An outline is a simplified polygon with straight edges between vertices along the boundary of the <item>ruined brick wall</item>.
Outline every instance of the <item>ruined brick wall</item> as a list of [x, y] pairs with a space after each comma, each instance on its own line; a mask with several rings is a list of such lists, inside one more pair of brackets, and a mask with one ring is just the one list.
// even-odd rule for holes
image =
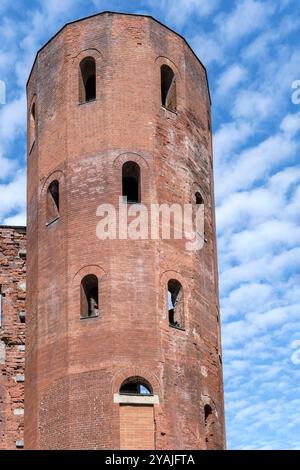
[[[41, 449], [120, 449], [120, 405], [114, 402], [114, 396], [126, 378], [137, 375], [148, 380], [160, 402], [154, 403], [155, 445], [156, 449], [204, 449], [208, 447], [207, 428], [211, 448], [224, 448], [225, 441], [216, 241], [214, 213], [213, 162], [211, 143], [210, 102], [205, 69], [182, 38], [149, 17], [105, 13], [67, 26], [46, 45], [38, 55], [27, 87], [29, 131], [32, 103], [36, 106], [36, 136], [34, 145], [28, 141], [28, 242], [26, 382], [25, 448]], [[122, 190], [122, 165], [128, 161], [136, 162], [141, 168], [141, 200], [149, 208], [151, 203], [186, 204], [194, 201], [196, 191], [200, 191], [205, 202], [205, 236], [207, 241], [200, 253], [185, 250], [185, 240], [99, 240], [96, 235], [97, 207], [103, 203], [110, 203], [117, 207]], [[80, 282], [88, 273], [97, 276], [100, 282], [100, 317], [80, 319]], [[179, 280], [184, 290], [184, 329], [170, 328], [168, 319], [167, 288], [169, 279]], [[88, 56], [96, 60], [97, 99], [83, 104], [79, 102], [79, 64]], [[170, 66], [176, 75], [177, 97], [177, 113], [161, 107], [160, 69], [162, 64]], [[47, 224], [47, 189], [54, 180], [60, 181], [60, 215], [52, 224]], [[213, 433], [205, 418], [205, 406], [209, 406], [213, 414]]]
[[0, 289], [2, 300], [2, 312], [0, 330], [0, 449], [10, 450], [23, 447], [24, 431], [24, 378], [25, 356], [25, 306], [26, 284], [26, 232], [25, 228], [0, 227]]

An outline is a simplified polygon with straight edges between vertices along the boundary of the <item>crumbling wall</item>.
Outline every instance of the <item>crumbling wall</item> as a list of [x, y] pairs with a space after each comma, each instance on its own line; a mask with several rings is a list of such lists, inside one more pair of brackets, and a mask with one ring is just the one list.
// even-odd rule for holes
[[0, 284], [1, 306], [0, 329], [0, 449], [9, 449], [23, 448], [24, 418], [24, 386], [25, 346], [25, 307], [26, 285], [26, 231], [24, 227], [6, 227], [0, 226]]

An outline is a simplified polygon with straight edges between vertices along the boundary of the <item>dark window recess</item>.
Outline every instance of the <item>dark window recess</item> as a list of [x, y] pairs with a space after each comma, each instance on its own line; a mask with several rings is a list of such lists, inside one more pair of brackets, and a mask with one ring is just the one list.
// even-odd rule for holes
[[123, 165], [122, 172], [122, 191], [123, 199], [127, 198], [127, 203], [141, 203], [140, 172], [140, 168], [138, 164], [130, 161], [131, 162], [127, 162]]
[[95, 317], [99, 316], [99, 311], [98, 278], [94, 275], [88, 275], [83, 278], [81, 285], [81, 318], [88, 318]]
[[183, 293], [183, 289], [181, 283], [173, 279], [168, 282], [168, 301], [169, 321], [169, 325], [174, 327], [183, 328], [184, 326], [184, 316]]
[[162, 106], [172, 111], [176, 111], [177, 106], [176, 87], [176, 79], [175, 75], [173, 71], [170, 67], [165, 64], [161, 65], [161, 96]]
[[33, 103], [30, 114], [29, 123], [29, 135], [30, 143], [29, 141], [30, 148], [32, 147], [35, 141], [36, 137], [36, 107], [35, 103]]
[[201, 192], [196, 192], [195, 195], [195, 200], [197, 205], [201, 205], [204, 204], [203, 198], [201, 194], [199, 193]]
[[214, 429], [215, 424], [213, 411], [210, 405], [206, 404], [204, 408], [205, 426], [205, 436], [207, 449], [213, 449]]
[[32, 106], [31, 112], [31, 116], [34, 122], [35, 122], [36, 116], [36, 107], [35, 102]]
[[24, 311], [20, 311], [22, 312], [19, 312], [19, 319], [21, 323], [25, 323], [26, 321], [26, 313]]
[[56, 180], [49, 185], [47, 192], [47, 209], [46, 207], [47, 215], [47, 223], [49, 223], [55, 220], [59, 217], [59, 205], [60, 201], [59, 194], [59, 182]]
[[80, 66], [80, 72], [79, 95], [79, 100], [81, 103], [91, 101], [96, 99], [96, 63], [94, 57], [87, 57], [81, 61]]
[[85, 87], [86, 93], [86, 101], [90, 101], [95, 99], [96, 97], [96, 84], [95, 75], [94, 75], [92, 76], [91, 76], [87, 79]]
[[132, 377], [127, 379], [123, 382], [123, 383], [120, 388], [120, 394], [125, 395], [130, 395], [149, 396], [153, 395], [153, 391], [151, 385], [144, 379], [140, 377]]

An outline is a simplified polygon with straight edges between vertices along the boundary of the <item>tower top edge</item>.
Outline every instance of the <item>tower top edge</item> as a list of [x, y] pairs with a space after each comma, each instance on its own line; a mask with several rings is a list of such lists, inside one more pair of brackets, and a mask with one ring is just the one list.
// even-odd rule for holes
[[164, 28], [173, 33], [180, 38], [186, 45], [190, 50], [196, 59], [204, 70], [206, 78], [207, 83], [210, 102], [211, 104], [211, 98], [208, 79], [207, 72], [206, 68], [186, 39], [180, 34], [176, 31], [166, 25], [152, 16], [151, 15], [134, 13], [127, 13], [111, 11], [104, 11], [92, 15], [83, 17], [65, 24], [37, 51], [26, 85], [27, 88], [34, 68], [39, 55], [47, 46], [69, 26], [78, 23], [94, 18], [106, 15], [116, 15], [132, 17], [147, 18], [155, 22]]

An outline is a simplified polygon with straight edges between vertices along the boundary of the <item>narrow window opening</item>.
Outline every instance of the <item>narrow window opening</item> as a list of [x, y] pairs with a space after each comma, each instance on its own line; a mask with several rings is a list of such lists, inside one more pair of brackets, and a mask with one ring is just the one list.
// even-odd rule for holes
[[31, 113], [32, 118], [35, 123], [36, 115], [36, 107], [35, 103], [33, 103]]
[[195, 200], [197, 205], [201, 205], [204, 204], [203, 198], [201, 194], [199, 193], [201, 192], [196, 192], [195, 195]]
[[99, 311], [98, 278], [94, 275], [87, 275], [82, 279], [81, 286], [81, 318], [85, 318], [98, 317], [99, 315]]
[[35, 142], [36, 136], [36, 106], [34, 102], [31, 108], [29, 126], [30, 146], [30, 150]]
[[212, 408], [210, 405], [206, 404], [204, 408], [205, 426], [205, 437], [207, 448], [207, 449], [211, 449], [213, 448], [214, 430], [214, 416]]
[[165, 64], [161, 65], [161, 94], [162, 106], [170, 110], [175, 112], [177, 107], [176, 86], [176, 79], [175, 75], [173, 71], [170, 67]]
[[82, 103], [91, 101], [96, 99], [96, 63], [94, 57], [87, 57], [81, 61], [80, 66], [80, 72], [79, 95], [79, 101]]
[[140, 377], [132, 377], [127, 379], [122, 383], [122, 384], [120, 388], [120, 394], [125, 395], [147, 396], [149, 396], [153, 395], [153, 391], [151, 385], [144, 379]]
[[141, 199], [140, 176], [140, 168], [138, 164], [134, 162], [127, 162], [123, 165], [122, 172], [122, 193], [124, 202], [131, 203], [129, 204], [136, 203], [140, 203]]
[[59, 182], [56, 180], [49, 185], [47, 192], [47, 222], [48, 224], [59, 218]]
[[175, 327], [180, 328], [184, 328], [184, 321], [183, 290], [182, 285], [176, 280], [173, 279], [168, 282], [168, 303], [169, 321], [169, 325]]
[[205, 213], [204, 200], [200, 192], [198, 190], [195, 194], [195, 201], [196, 205], [194, 208], [195, 215], [195, 219], [197, 231], [197, 235], [201, 237], [204, 241], [207, 244], [207, 240], [205, 234]]
[[19, 317], [20, 323], [24, 323], [22, 324], [26, 323], [26, 313], [24, 311], [20, 311], [22, 312], [19, 312]]

